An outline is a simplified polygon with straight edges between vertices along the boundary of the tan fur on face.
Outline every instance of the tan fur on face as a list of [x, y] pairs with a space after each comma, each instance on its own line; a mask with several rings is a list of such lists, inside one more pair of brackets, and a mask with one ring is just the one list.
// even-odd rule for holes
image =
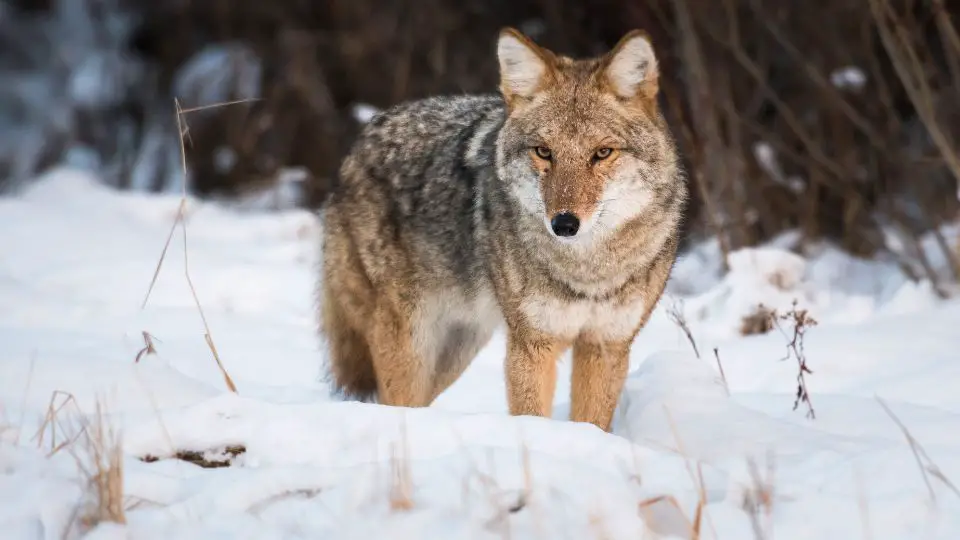
[[568, 212], [572, 213], [582, 220], [587, 220], [592, 216], [597, 207], [603, 187], [603, 180], [594, 178], [584, 178], [591, 171], [583, 171], [583, 165], [568, 157], [562, 160], [546, 161], [533, 154], [532, 158], [534, 166], [540, 173], [540, 195], [544, 203], [545, 217], [549, 219], [561, 212]]
[[[660, 140], [662, 128], [656, 104], [658, 69], [651, 45], [643, 33], [633, 32], [627, 35], [607, 55], [591, 60], [575, 60], [552, 53], [509, 29], [501, 33], [501, 88], [508, 106], [510, 126], [516, 126], [518, 151], [526, 153], [529, 170], [536, 175], [537, 195], [517, 187], [521, 197], [539, 199], [539, 203], [528, 201], [530, 208], [541, 207], [545, 224], [560, 212], [569, 212], [578, 217], [585, 234], [599, 219], [606, 205], [610, 211], [599, 225], [606, 230], [633, 217], [633, 211], [624, 214], [623, 198], [637, 201], [634, 207], [639, 211], [649, 196], [641, 182], [649, 175], [649, 158], [662, 152], [666, 145]], [[536, 147], [548, 148], [550, 156], [537, 155]], [[600, 149], [610, 149], [610, 156], [597, 158]], [[624, 190], [626, 182], [638, 184]]]

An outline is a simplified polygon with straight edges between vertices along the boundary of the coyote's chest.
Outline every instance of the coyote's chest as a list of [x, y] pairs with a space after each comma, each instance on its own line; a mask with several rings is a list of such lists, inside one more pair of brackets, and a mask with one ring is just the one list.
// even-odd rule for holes
[[581, 335], [587, 335], [607, 340], [615, 341], [631, 339], [649, 309], [648, 303], [641, 293], [626, 300], [595, 301], [591, 300], [578, 300], [572, 301], [548, 295], [539, 295], [523, 300], [519, 306], [528, 323], [543, 332], [560, 338], [573, 339]]

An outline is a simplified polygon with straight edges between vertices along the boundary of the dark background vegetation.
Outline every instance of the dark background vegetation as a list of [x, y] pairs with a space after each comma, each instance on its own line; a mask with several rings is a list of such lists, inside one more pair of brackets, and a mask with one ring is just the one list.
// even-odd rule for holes
[[179, 161], [173, 97], [186, 108], [253, 97], [261, 100], [191, 113], [187, 153], [192, 191], [201, 196], [231, 196], [275, 183], [283, 170], [298, 166], [306, 171], [304, 206], [320, 204], [359, 125], [353, 111], [357, 103], [383, 108], [399, 101], [439, 93], [494, 91], [496, 83], [495, 38], [500, 27], [511, 24], [557, 52], [580, 56], [604, 52], [632, 27], [650, 33], [662, 64], [662, 104], [685, 156], [693, 191], [688, 236], [718, 235], [723, 250], [754, 245], [790, 228], [800, 230], [804, 239], [831, 238], [856, 255], [896, 250], [908, 271], [921, 275], [927, 265], [918, 238], [958, 215], [960, 167], [960, 2], [941, 0], [33, 0], [0, 0], [0, 125], [3, 129], [0, 176], [11, 187], [60, 162], [88, 166], [116, 187], [161, 191], [179, 187]]

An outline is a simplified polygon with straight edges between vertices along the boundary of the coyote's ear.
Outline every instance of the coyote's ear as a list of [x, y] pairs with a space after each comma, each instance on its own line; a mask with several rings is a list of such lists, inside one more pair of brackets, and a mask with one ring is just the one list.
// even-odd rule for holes
[[651, 42], [645, 33], [638, 30], [634, 30], [625, 35], [606, 57], [603, 66], [603, 73], [613, 92], [620, 98], [629, 99], [640, 97], [650, 100], [655, 99], [658, 89], [658, 65]]
[[517, 98], [524, 99], [532, 98], [542, 87], [544, 80], [550, 75], [550, 52], [539, 47], [528, 38], [518, 31], [512, 28], [504, 28], [500, 33], [498, 41], [497, 52], [500, 70], [500, 88], [506, 102], [510, 105], [516, 102]]

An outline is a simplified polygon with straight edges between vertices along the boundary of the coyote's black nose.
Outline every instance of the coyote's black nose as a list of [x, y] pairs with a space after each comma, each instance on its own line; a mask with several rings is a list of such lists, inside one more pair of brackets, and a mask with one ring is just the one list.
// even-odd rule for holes
[[578, 218], [573, 214], [569, 212], [562, 212], [555, 215], [551, 221], [551, 228], [556, 235], [562, 237], [570, 237], [575, 236], [579, 228], [580, 222]]

